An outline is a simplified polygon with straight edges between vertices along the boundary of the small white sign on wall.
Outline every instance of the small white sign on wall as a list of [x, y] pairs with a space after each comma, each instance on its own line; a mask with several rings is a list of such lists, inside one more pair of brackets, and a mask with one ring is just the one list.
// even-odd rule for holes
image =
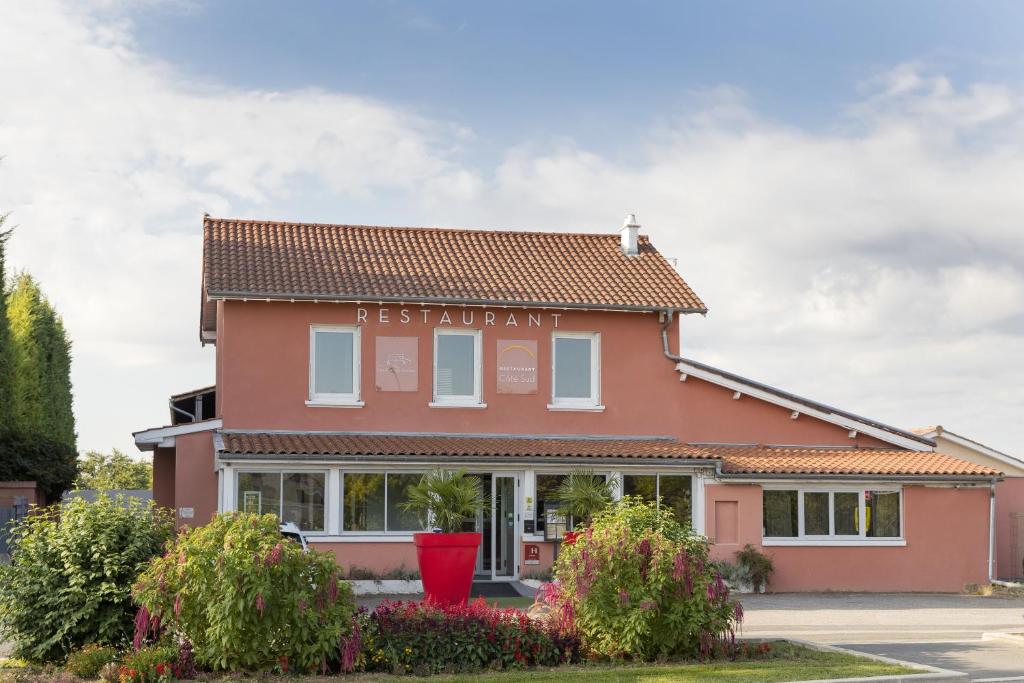
[[194, 516], [194, 508], [190, 507], [183, 507], [179, 508], [179, 518], [186, 519], [192, 519]]

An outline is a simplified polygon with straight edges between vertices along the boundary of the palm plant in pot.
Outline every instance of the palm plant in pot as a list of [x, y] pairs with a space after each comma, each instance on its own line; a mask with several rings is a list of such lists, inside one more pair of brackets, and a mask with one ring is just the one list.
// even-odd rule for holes
[[481, 540], [480, 532], [462, 532], [464, 523], [476, 519], [477, 514], [488, 504], [479, 477], [467, 475], [465, 471], [434, 470], [425, 474], [417, 484], [407, 487], [407, 500], [400, 506], [405, 510], [417, 514], [424, 528], [433, 528], [433, 533], [417, 533], [413, 536], [426, 599], [441, 604], [462, 604], [468, 600], [477, 553]]
[[[597, 474], [588, 469], [578, 469], [569, 473], [560, 484], [557, 493], [560, 512], [571, 518], [576, 525], [587, 526], [594, 514], [604, 509], [612, 502], [616, 485], [614, 480]], [[564, 541], [570, 545], [575, 541], [578, 531], [565, 531]]]

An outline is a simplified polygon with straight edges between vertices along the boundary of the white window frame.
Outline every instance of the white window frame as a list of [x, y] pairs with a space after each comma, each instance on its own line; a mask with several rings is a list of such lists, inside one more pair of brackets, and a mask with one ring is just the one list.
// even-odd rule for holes
[[[482, 333], [480, 329], [462, 328], [435, 328], [433, 338], [433, 362], [432, 373], [433, 387], [432, 394], [433, 398], [429, 405], [431, 407], [458, 407], [481, 408], [487, 407], [482, 401]], [[437, 370], [439, 345], [438, 341], [441, 336], [471, 336], [474, 340], [474, 370], [473, 393], [469, 395], [439, 396], [437, 392], [438, 382]]]
[[[424, 475], [427, 470], [385, 470], [381, 469], [367, 470], [355, 470], [342, 468], [340, 472], [340, 492], [339, 507], [340, 511], [339, 520], [339, 533], [345, 536], [356, 537], [360, 536], [371, 537], [386, 537], [397, 540], [402, 539], [411, 540], [413, 534], [427, 529], [407, 531], [389, 531], [388, 526], [388, 493], [387, 478], [390, 474], [405, 475]], [[349, 530], [344, 528], [345, 482], [346, 475], [371, 475], [373, 474], [381, 474], [385, 476], [383, 487], [384, 497], [384, 530]]]
[[[361, 399], [361, 327], [354, 325], [333, 325], [315, 324], [310, 326], [309, 357], [309, 390], [306, 405], [312, 407], [361, 407], [365, 404]], [[333, 333], [349, 333], [353, 334], [352, 383], [353, 392], [349, 393], [316, 393], [315, 388], [316, 370], [315, 366], [316, 352], [316, 333]]]
[[329, 535], [330, 525], [330, 516], [329, 511], [331, 507], [330, 492], [330, 470], [323, 468], [307, 469], [256, 468], [248, 467], [243, 469], [233, 468], [234, 491], [232, 492], [231, 509], [238, 511], [238, 497], [240, 492], [238, 480], [242, 474], [277, 474], [279, 478], [278, 486], [279, 490], [278, 504], [276, 513], [280, 522], [283, 523], [283, 498], [284, 494], [283, 479], [285, 475], [294, 474], [324, 474], [324, 529], [317, 531], [302, 530], [303, 536], [324, 536]]
[[[551, 346], [551, 402], [548, 406], [548, 410], [562, 410], [603, 411], [604, 407], [601, 403], [601, 337], [599, 332], [566, 332], [561, 331], [552, 333]], [[591, 341], [591, 363], [590, 374], [591, 396], [586, 398], [570, 398], [557, 396], [557, 341], [559, 339], [586, 339]]]
[[[792, 485], [762, 485], [762, 492], [771, 491], [796, 491], [798, 495], [798, 535], [794, 537], [780, 537], [764, 536], [762, 527], [762, 545], [767, 546], [906, 546], [904, 492], [902, 486], [882, 485], [873, 485], [868, 483], [862, 485], [822, 486]], [[869, 490], [875, 492], [899, 494], [900, 532], [899, 537], [867, 537], [865, 492]], [[828, 493], [829, 533], [824, 535], [809, 535], [805, 533], [805, 506], [804, 499], [806, 493]], [[858, 493], [858, 534], [850, 535], [835, 534], [835, 493]]]

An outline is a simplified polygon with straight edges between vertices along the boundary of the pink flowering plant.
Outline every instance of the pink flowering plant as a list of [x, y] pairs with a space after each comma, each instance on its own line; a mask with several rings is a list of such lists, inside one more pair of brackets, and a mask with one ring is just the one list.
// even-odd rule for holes
[[136, 622], [135, 648], [164, 635], [191, 642], [196, 665], [213, 670], [282, 670], [300, 672], [323, 670], [340, 659], [352, 633], [354, 601], [348, 584], [342, 581], [333, 555], [303, 548], [281, 537], [277, 516], [230, 513], [216, 516], [208, 525], [183, 531], [163, 556], [153, 560], [134, 586], [135, 599], [141, 606]]
[[424, 675], [473, 671], [485, 669], [517, 669], [538, 666], [554, 666], [579, 659], [578, 640], [545, 623], [532, 620], [518, 610], [489, 607], [482, 598], [465, 605], [436, 605], [429, 602], [383, 602], [374, 611], [361, 613], [362, 665], [366, 670]]
[[577, 633], [586, 648], [598, 656], [647, 660], [672, 656], [708, 657], [724, 650], [721, 645], [735, 643], [735, 629], [743, 616], [739, 603], [729, 598], [729, 589], [708, 558], [708, 541], [677, 522], [670, 510], [631, 496], [626, 498], [595, 515], [590, 526], [580, 533], [573, 545], [562, 545], [555, 569], [556, 581], [544, 587], [541, 599], [548, 604], [550, 621], [564, 633]]

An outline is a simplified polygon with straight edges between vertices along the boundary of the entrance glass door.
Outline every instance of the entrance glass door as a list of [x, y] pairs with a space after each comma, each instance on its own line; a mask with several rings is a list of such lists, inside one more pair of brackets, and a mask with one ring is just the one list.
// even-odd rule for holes
[[515, 474], [477, 474], [484, 492], [488, 495], [490, 504], [487, 509], [478, 514], [475, 522], [468, 522], [463, 529], [467, 531], [476, 531], [482, 533], [482, 541], [478, 551], [475, 573], [475, 580], [503, 580], [515, 578], [518, 558], [518, 547], [516, 537], [517, 515], [518, 480]]
[[491, 547], [493, 558], [491, 563], [493, 579], [514, 578], [516, 568], [516, 497], [517, 481], [515, 475], [494, 475], [492, 479], [492, 499]]

